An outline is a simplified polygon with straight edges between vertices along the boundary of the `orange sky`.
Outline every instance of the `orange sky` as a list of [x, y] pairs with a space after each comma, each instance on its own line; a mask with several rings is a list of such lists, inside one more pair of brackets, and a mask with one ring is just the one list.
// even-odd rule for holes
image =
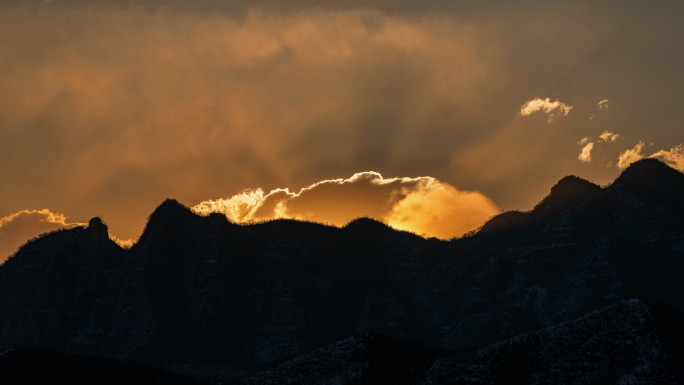
[[[337, 224], [357, 215], [372, 216], [405, 230], [447, 238], [479, 226], [487, 217], [503, 209], [528, 209], [546, 194], [550, 186], [564, 175], [575, 174], [599, 183], [607, 183], [631, 160], [653, 155], [684, 169], [679, 98], [684, 85], [684, 56], [681, 47], [683, 5], [678, 2], [647, 3], [616, 1], [489, 1], [362, 2], [258, 1], [141, 1], [0, 1], [0, 219], [0, 254], [13, 250], [27, 238], [68, 223], [86, 222], [92, 216], [101, 216], [119, 238], [136, 240], [150, 212], [164, 199], [171, 196], [192, 207], [206, 201], [227, 202], [261, 191], [258, 214], [263, 218], [289, 216]], [[51, 217], [42, 210], [65, 215], [63, 221]]]

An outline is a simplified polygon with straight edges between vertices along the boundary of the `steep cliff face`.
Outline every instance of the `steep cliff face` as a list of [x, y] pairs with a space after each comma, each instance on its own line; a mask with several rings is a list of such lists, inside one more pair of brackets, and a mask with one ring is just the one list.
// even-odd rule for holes
[[563, 178], [532, 212], [505, 213], [493, 219], [474, 235], [449, 242], [430, 240], [393, 230], [373, 220], [360, 219], [341, 229], [297, 221], [281, 220], [250, 226], [233, 225], [222, 215], [197, 216], [174, 200], [165, 201], [152, 215], [138, 243], [130, 250], [121, 249], [108, 239], [105, 225], [96, 218], [86, 227], [57, 232], [30, 243], [0, 268], [0, 347], [33, 346], [135, 360], [194, 374], [232, 378], [357, 334], [382, 333], [447, 350], [479, 346], [561, 323], [627, 298], [642, 298], [684, 308], [684, 288], [678, 282], [684, 270], [684, 175], [653, 159], [635, 163], [609, 187], [601, 188], [575, 177]]

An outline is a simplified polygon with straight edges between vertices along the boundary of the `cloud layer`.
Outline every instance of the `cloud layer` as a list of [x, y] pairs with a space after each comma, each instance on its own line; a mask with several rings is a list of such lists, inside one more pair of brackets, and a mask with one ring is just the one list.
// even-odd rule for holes
[[395, 228], [423, 235], [446, 239], [459, 236], [480, 226], [489, 218], [500, 211], [489, 198], [478, 192], [461, 191], [446, 183], [431, 177], [403, 178], [385, 178], [379, 173], [370, 171], [358, 173], [347, 179], [324, 180], [303, 188], [298, 192], [291, 192], [287, 189], [275, 189], [266, 194], [262, 189], [248, 190], [225, 199], [203, 201], [192, 208], [197, 213], [206, 215], [212, 212], [224, 213], [233, 222], [242, 223], [279, 218], [293, 218], [341, 226], [358, 217], [369, 217], [382, 221]]
[[[0, 74], [0, 214], [12, 213], [28, 207], [51, 207], [81, 219], [101, 214], [114, 233], [126, 238], [137, 238], [150, 211], [168, 196], [191, 203], [261, 185], [266, 194], [278, 186], [298, 186], [364, 170], [376, 170], [385, 175], [429, 175], [455, 186], [484, 193], [506, 209], [530, 209], [561, 176], [580, 173], [600, 183], [613, 180], [616, 168], [587, 167], [577, 160], [577, 138], [595, 136], [594, 164], [607, 150], [597, 138], [598, 129], [613, 127], [625, 138], [643, 138], [644, 127], [651, 127], [648, 140], [670, 146], [681, 141], [678, 101], [683, 85], [684, 52], [680, 49], [684, 26], [680, 19], [684, 2], [664, 3], [564, 1], [489, 2], [432, 0], [426, 2], [274, 0], [243, 1], [121, 0], [81, 0], [39, 1], [0, 0]], [[536, 96], [544, 96], [523, 110], [539, 109], [533, 119], [520, 115], [521, 103]], [[610, 99], [609, 114], [596, 105]], [[550, 131], [547, 118], [555, 119]]]

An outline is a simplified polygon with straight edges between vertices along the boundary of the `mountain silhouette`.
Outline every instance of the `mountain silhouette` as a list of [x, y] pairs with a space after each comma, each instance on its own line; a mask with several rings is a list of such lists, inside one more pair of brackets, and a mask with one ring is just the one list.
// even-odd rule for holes
[[[655, 159], [634, 162], [610, 186], [600, 187], [574, 176], [562, 178], [530, 212], [508, 212], [491, 219], [478, 232], [450, 241], [428, 239], [392, 229], [372, 219], [360, 218], [340, 228], [293, 220], [278, 220], [252, 225], [235, 225], [218, 213], [200, 217], [175, 200], [166, 200], [152, 213], [138, 242], [127, 251], [108, 239], [106, 225], [96, 217], [87, 226], [59, 231], [29, 242], [0, 268], [0, 351], [11, 349], [46, 350], [138, 363], [209, 381], [252, 381], [257, 377], [275, 383], [309, 383], [349, 361], [367, 369], [340, 379], [344, 383], [395, 382], [398, 373], [408, 383], [501, 383], [501, 376], [518, 376], [512, 383], [545, 383], [539, 378], [568, 383], [605, 383], [618, 375], [615, 363], [626, 362], [622, 370], [643, 383], [660, 383], [636, 369], [648, 354], [634, 349], [649, 342], [649, 362], [675, 384], [682, 376], [671, 363], [681, 359], [673, 348], [681, 336], [673, 327], [684, 308], [684, 220], [684, 175]], [[590, 376], [582, 379], [571, 376], [594, 362]], [[574, 359], [577, 349], [603, 360]], [[333, 355], [335, 346], [348, 352], [348, 356]], [[645, 333], [653, 339], [638, 340], [633, 333]]]
[[534, 208], [534, 212], [539, 215], [558, 213], [576, 206], [580, 203], [590, 198], [601, 191], [600, 187], [590, 182], [575, 176], [566, 176], [559, 181], [556, 185], [552, 187], [550, 193]]

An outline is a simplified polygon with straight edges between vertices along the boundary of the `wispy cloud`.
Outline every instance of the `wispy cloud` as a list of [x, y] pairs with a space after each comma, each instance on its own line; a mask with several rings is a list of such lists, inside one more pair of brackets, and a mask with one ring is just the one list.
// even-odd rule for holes
[[395, 228], [409, 231], [423, 235], [447, 238], [461, 235], [480, 226], [489, 218], [499, 212], [498, 208], [489, 198], [478, 192], [459, 190], [447, 183], [431, 177], [401, 178], [385, 178], [377, 172], [368, 171], [355, 174], [351, 178], [319, 181], [295, 193], [285, 189], [275, 189], [266, 194], [262, 189], [244, 191], [228, 198], [201, 202], [192, 208], [196, 213], [207, 215], [212, 212], [223, 213], [234, 222], [241, 223], [278, 218], [294, 218], [341, 226], [358, 217], [369, 217], [382, 221]]
[[110, 233], [109, 238], [122, 248], [129, 249], [136, 243], [133, 239], [123, 239], [116, 236]]
[[638, 142], [633, 148], [625, 150], [619, 154], [617, 165], [619, 168], [623, 169], [627, 167], [632, 163], [644, 158], [656, 158], [661, 160], [670, 166], [681, 171], [684, 171], [684, 144], [679, 144], [667, 150], [659, 150], [647, 156], [643, 152], [645, 145], [643, 142]]
[[585, 163], [592, 163], [592, 151], [599, 145], [603, 143], [614, 142], [620, 137], [620, 135], [606, 130], [597, 136], [599, 140], [595, 141], [590, 137], [584, 137], [577, 142], [577, 144], [583, 146], [578, 156], [578, 160]]
[[684, 144], [680, 144], [673, 147], [668, 150], [660, 150], [648, 156], [652, 158], [657, 158], [662, 160], [668, 165], [681, 171], [684, 171]]
[[578, 141], [577, 144], [580, 145], [584, 145], [590, 141], [592, 139], [589, 137], [584, 137]]
[[4, 217], [0, 217], [0, 230], [12, 222], [16, 220], [21, 217], [32, 216], [36, 216], [39, 222], [67, 226], [71, 224], [67, 222], [67, 217], [63, 214], [53, 212], [47, 209], [40, 210], [22, 210], [18, 212], [12, 213]]
[[627, 168], [630, 164], [635, 162], [643, 158], [642, 149], [643, 151], [644, 143], [639, 141], [633, 148], [625, 150], [619, 154], [617, 163], [617, 167], [621, 169]]
[[529, 116], [538, 112], [542, 112], [547, 115], [549, 124], [557, 118], [567, 116], [574, 107], [558, 100], [552, 101], [548, 98], [544, 99], [539, 98], [535, 98], [528, 101], [523, 104], [520, 109], [520, 115], [525, 116]]
[[619, 134], [608, 131], [603, 131], [599, 136], [600, 139], [604, 142], [614, 142], [618, 139], [620, 135]]
[[579, 160], [586, 163], [590, 163], [591, 161], [591, 153], [594, 147], [594, 143], [592, 142], [588, 142], [582, 149], [578, 157]]

